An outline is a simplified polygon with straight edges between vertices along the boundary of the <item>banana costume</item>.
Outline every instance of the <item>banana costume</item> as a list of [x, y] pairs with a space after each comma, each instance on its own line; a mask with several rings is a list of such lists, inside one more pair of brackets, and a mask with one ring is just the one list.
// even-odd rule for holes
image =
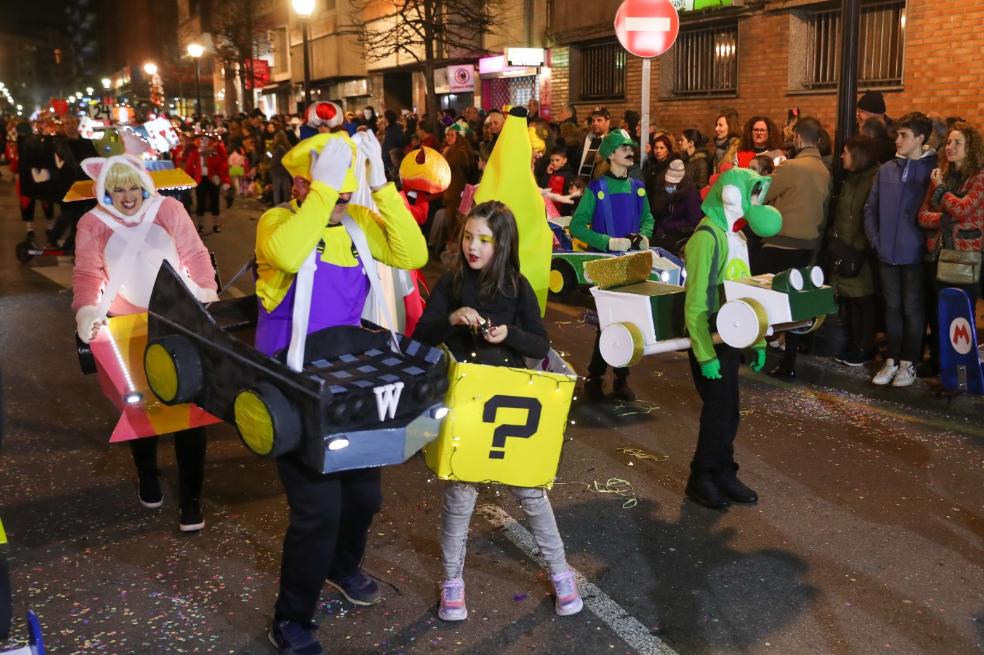
[[537, 297], [541, 315], [545, 313], [548, 288], [553, 237], [547, 222], [546, 207], [531, 168], [532, 148], [526, 120], [527, 109], [516, 107], [510, 110], [482, 176], [482, 180], [475, 195], [475, 205], [492, 199], [505, 203], [515, 216], [519, 238], [519, 260], [521, 273], [530, 283]]

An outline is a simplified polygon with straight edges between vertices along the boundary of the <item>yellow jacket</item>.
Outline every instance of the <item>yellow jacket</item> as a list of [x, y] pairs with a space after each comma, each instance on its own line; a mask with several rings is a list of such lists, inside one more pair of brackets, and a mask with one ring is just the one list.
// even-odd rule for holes
[[[295, 275], [308, 255], [323, 240], [325, 244], [322, 261], [341, 267], [358, 266], [350, 238], [344, 229], [327, 227], [328, 219], [338, 199], [338, 191], [315, 180], [302, 205], [292, 201], [289, 207], [278, 206], [266, 211], [261, 217], [257, 228], [256, 247], [257, 274], [256, 293], [266, 310], [271, 313], [281, 302], [293, 283]], [[374, 258], [393, 267], [410, 270], [420, 268], [426, 264], [428, 257], [426, 242], [417, 224], [391, 182], [372, 194], [379, 211], [378, 215], [364, 206], [349, 206], [348, 213], [365, 233]]]

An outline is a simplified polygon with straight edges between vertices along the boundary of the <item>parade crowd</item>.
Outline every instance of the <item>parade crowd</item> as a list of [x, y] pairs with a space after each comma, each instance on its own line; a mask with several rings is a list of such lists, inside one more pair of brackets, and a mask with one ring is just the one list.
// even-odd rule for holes
[[[903, 387], [940, 367], [934, 313], [941, 288], [961, 287], [975, 304], [981, 295], [981, 254], [984, 225], [984, 142], [978, 129], [959, 118], [912, 112], [892, 119], [880, 93], [865, 93], [857, 103], [858, 132], [837, 153], [820, 120], [791, 111], [781, 124], [762, 114], [742, 119], [732, 110], [722, 110], [713, 124], [671, 134], [654, 127], [642, 135], [637, 113], [614, 117], [602, 106], [581, 117], [568, 105], [547, 121], [534, 100], [524, 109], [444, 111], [436, 118], [367, 107], [357, 114], [325, 102], [302, 117], [250, 115], [179, 126], [181, 143], [166, 155], [196, 182], [195, 190], [162, 196], [139, 159], [100, 151], [100, 143], [80, 138], [75, 116], [47, 114], [35, 122], [8, 122], [6, 155], [15, 174], [28, 241], [41, 240], [34, 222], [38, 204], [47, 222], [43, 237], [52, 247], [75, 252], [74, 303], [79, 337], [94, 339], [105, 317], [143, 311], [160, 261], [176, 263], [200, 302], [216, 300], [215, 277], [200, 235], [221, 230], [222, 210], [251, 197], [264, 207], [256, 233], [257, 349], [271, 356], [291, 346], [298, 307], [310, 306], [304, 329], [357, 325], [370, 288], [362, 262], [369, 257], [399, 269], [418, 269], [434, 258], [444, 265], [413, 337], [495, 367], [546, 356], [550, 346], [532, 285], [520, 272], [518, 217], [502, 202], [474, 199], [498, 140], [519, 130], [532, 147], [530, 168], [551, 217], [570, 216], [569, 235], [586, 249], [616, 253], [661, 246], [687, 262], [687, 327], [692, 340], [691, 371], [704, 408], [686, 496], [711, 509], [758, 501], [758, 494], [739, 480], [733, 445], [739, 422], [738, 369], [743, 353], [711, 341], [709, 319], [717, 311], [730, 237], [742, 225], [711, 188], [722, 175], [751, 197], [758, 176], [771, 177], [764, 200], [771, 213], [748, 213], [747, 264], [752, 275], [820, 264], [832, 281], [848, 337], [837, 363], [857, 367], [877, 358], [873, 384]], [[382, 502], [379, 468], [324, 474], [313, 471], [294, 453], [276, 458], [290, 509], [271, 639], [285, 655], [322, 654], [312, 623], [320, 591], [327, 580], [355, 604], [372, 605], [381, 598], [375, 581], [361, 569], [371, 520]], [[441, 533], [443, 575], [438, 615], [446, 621], [465, 620], [464, 552], [477, 492], [472, 484], [451, 483], [446, 488]], [[583, 607], [545, 489], [510, 487], [528, 517], [555, 591], [557, 615], [576, 614]], [[206, 445], [202, 427], [178, 432], [180, 528], [191, 533], [205, 526], [200, 501]], [[401, 162], [420, 146], [439, 151], [450, 167], [450, 184], [439, 194], [399, 193]], [[635, 400], [627, 368], [616, 368], [609, 395], [597, 337], [583, 383], [587, 401]], [[154, 509], [164, 502], [156, 468], [156, 438], [131, 441], [141, 504]], [[782, 360], [769, 374], [795, 379], [797, 353], [810, 346], [804, 337], [789, 332], [771, 345], [783, 348]], [[152, 224], [142, 262], [113, 240], [136, 224]], [[74, 181], [94, 179], [96, 198], [87, 204], [61, 202]], [[834, 196], [833, 158], [839, 157], [847, 176]], [[765, 365], [765, 344], [754, 344], [750, 364], [755, 371]], [[349, 203], [358, 192], [371, 196], [373, 208]], [[116, 291], [113, 271], [124, 271], [126, 281]]]

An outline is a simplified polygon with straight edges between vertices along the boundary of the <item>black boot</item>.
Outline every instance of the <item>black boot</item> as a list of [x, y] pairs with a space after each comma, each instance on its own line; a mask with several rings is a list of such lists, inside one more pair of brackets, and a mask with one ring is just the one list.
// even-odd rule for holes
[[584, 387], [584, 395], [589, 402], [596, 403], [605, 401], [604, 384], [603, 378], [599, 377], [591, 377], [586, 380]]
[[623, 378], [616, 378], [613, 387], [613, 397], [617, 400], [625, 402], [630, 402], [635, 401], [637, 397], [628, 384], [627, 379]]
[[138, 475], [138, 500], [143, 507], [150, 509], [159, 508], [163, 502], [163, 493], [160, 483], [159, 473], [156, 462], [157, 439], [138, 439], [130, 441], [131, 452]]
[[726, 469], [717, 473], [715, 477], [716, 486], [722, 493], [732, 500], [739, 503], [748, 504], [756, 503], [758, 500], [758, 494], [738, 479], [737, 474], [737, 464], [732, 468]]
[[730, 504], [729, 500], [720, 491], [714, 481], [712, 474], [704, 472], [695, 474], [693, 472], [688, 480], [685, 492], [690, 499], [699, 504], [712, 509], [726, 509]]
[[178, 466], [180, 515], [179, 527], [182, 532], [196, 532], [205, 527], [200, 500], [204, 476], [204, 463], [206, 448], [205, 433], [203, 428], [193, 428], [175, 434], [175, 453]]

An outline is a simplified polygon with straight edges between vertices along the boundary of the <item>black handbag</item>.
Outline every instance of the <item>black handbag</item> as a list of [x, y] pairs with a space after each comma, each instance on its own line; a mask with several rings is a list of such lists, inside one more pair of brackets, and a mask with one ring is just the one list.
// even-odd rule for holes
[[860, 272], [865, 260], [865, 252], [854, 248], [839, 238], [835, 237], [828, 242], [827, 251], [827, 262], [830, 270], [836, 272], [840, 277], [849, 278], [856, 277]]

